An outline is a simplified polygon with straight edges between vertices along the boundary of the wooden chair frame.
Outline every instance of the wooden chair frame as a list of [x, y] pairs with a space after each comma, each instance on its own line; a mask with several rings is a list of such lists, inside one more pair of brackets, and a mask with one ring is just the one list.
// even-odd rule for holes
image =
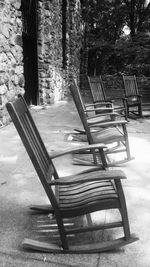
[[[80, 102], [84, 111], [84, 112], [90, 122], [91, 119], [93, 121], [94, 119], [95, 124], [100, 122], [100, 119], [103, 122], [115, 120], [119, 115], [118, 113], [114, 112], [113, 104], [111, 103], [110, 103], [106, 106], [107, 105], [102, 106], [104, 105], [98, 103], [86, 104], [85, 103], [85, 102], [80, 91], [79, 87], [77, 87], [78, 94], [80, 99]], [[74, 130], [78, 132], [76, 133], [84, 133], [86, 132], [82, 129], [76, 129]], [[92, 114], [95, 113], [94, 115]]]
[[[135, 75], [129, 76], [122, 75], [124, 87], [124, 91], [126, 99], [126, 113], [128, 118], [130, 114], [130, 112], [134, 114], [140, 116], [138, 117], [142, 117], [142, 95], [139, 94], [136, 78], [136, 76]], [[136, 107], [137, 107], [137, 110], [134, 110], [132, 109]]]
[[[89, 87], [90, 89], [91, 94], [93, 101], [93, 103], [102, 103], [100, 104], [107, 107], [111, 104], [109, 103], [113, 104], [114, 112], [118, 112], [121, 116], [125, 117], [127, 120], [126, 107], [125, 97], [120, 97], [110, 98], [106, 97], [105, 89], [103, 83], [102, 77], [100, 76], [88, 76]], [[117, 101], [120, 100], [122, 105], [116, 106], [115, 101]]]
[[[7, 109], [18, 132], [35, 169], [51, 205], [45, 206], [36, 206], [31, 208], [42, 212], [53, 213], [55, 216], [60, 237], [60, 244], [53, 244], [50, 242], [41, 242], [37, 240], [27, 239], [23, 240], [23, 247], [27, 249], [37, 250], [45, 252], [60, 253], [87, 253], [100, 252], [115, 249], [137, 240], [137, 237], [131, 236], [129, 226], [126, 204], [124, 195], [121, 183], [121, 179], [127, 178], [121, 170], [111, 171], [105, 170], [101, 171], [98, 167], [87, 170], [74, 175], [63, 177], [59, 177], [58, 173], [53, 163], [52, 159], [70, 153], [70, 151], [65, 151], [61, 153], [54, 153], [50, 156], [47, 151], [25, 102], [23, 98], [21, 96], [11, 104], [10, 102], [6, 104]], [[107, 209], [118, 209], [121, 215], [121, 221], [97, 226], [93, 225], [67, 230], [64, 224], [64, 219], [89, 214], [96, 211]], [[74, 246], [69, 245], [67, 236], [71, 234], [83, 233], [105, 229], [115, 228], [118, 227], [122, 227], [124, 232], [124, 237], [110, 241], [84, 245]], [[91, 149], [97, 149], [103, 152], [104, 145], [93, 145]], [[56, 194], [54, 193], [53, 186], [55, 189]]]
[[[127, 129], [126, 127], [127, 121], [123, 120], [117, 120], [113, 121], [101, 122], [101, 120], [100, 119], [98, 124], [98, 119], [94, 120], [96, 119], [87, 118], [83, 109], [80, 99], [79, 93], [77, 89], [77, 85], [76, 81], [72, 78], [72, 85], [70, 88], [76, 107], [83, 125], [86, 135], [79, 136], [79, 139], [86, 141], [90, 144], [99, 143], [105, 143], [106, 145], [110, 144], [114, 144], [114, 146], [110, 149], [106, 149], [105, 151], [105, 155], [120, 153], [124, 152], [126, 155], [125, 159], [114, 162], [113, 163], [109, 162], [109, 158], [108, 157], [108, 162], [109, 166], [117, 164], [121, 164], [129, 161], [133, 159], [131, 156], [130, 151], [128, 135]], [[99, 164], [96, 155], [93, 155], [93, 159], [92, 164]], [[93, 130], [97, 129], [96, 133], [92, 132]], [[82, 165], [82, 161], [81, 159], [81, 163]]]
[[105, 104], [105, 106], [99, 105], [99, 103], [84, 104], [86, 103], [84, 101], [81, 93], [79, 87], [77, 88], [80, 99], [82, 106], [82, 107], [85, 112], [86, 115], [88, 112], [95, 111], [95, 113], [102, 113], [107, 112], [105, 113], [113, 112], [114, 110], [112, 103], [108, 103], [108, 104], [107, 108]]

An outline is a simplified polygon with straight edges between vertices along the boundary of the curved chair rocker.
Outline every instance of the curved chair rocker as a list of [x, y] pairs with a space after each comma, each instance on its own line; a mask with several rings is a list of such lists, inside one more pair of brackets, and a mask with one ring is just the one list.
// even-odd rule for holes
[[[50, 242], [41, 242], [37, 240], [27, 239], [23, 240], [23, 247], [27, 249], [37, 250], [45, 252], [60, 253], [89, 253], [105, 251], [115, 249], [135, 241], [139, 239], [135, 236], [131, 236], [129, 226], [127, 211], [124, 194], [120, 180], [126, 178], [124, 173], [121, 171], [101, 171], [98, 167], [84, 171], [78, 174], [72, 175], [65, 177], [59, 177], [56, 169], [53, 163], [52, 159], [66, 154], [68, 151], [60, 154], [54, 153], [50, 157], [46, 149], [37, 129], [26, 104], [23, 98], [21, 96], [13, 103], [7, 103], [6, 106], [9, 113], [19, 134], [43, 186], [51, 205], [40, 207], [38, 206], [32, 207], [42, 212], [53, 213], [55, 217], [58, 228], [60, 239], [60, 244], [53, 244]], [[106, 209], [118, 209], [121, 215], [121, 220], [114, 223], [109, 223], [105, 225], [101, 225], [97, 226], [93, 225], [71, 229], [65, 228], [64, 219], [89, 214], [96, 211], [104, 210]], [[68, 235], [72, 234], [83, 233], [94, 231], [108, 229], [117, 227], [122, 227], [124, 232], [124, 236], [115, 240], [111, 240], [104, 242], [94, 244], [90, 244], [75, 246], [77, 245], [70, 246], [68, 242]], [[104, 145], [93, 145], [92, 149], [100, 149], [102, 154], [103, 152]], [[54, 192], [54, 187], [56, 191]]]
[[[125, 163], [133, 159], [131, 156], [130, 151], [128, 136], [128, 133], [126, 127], [127, 121], [123, 120], [117, 120], [113, 121], [101, 122], [101, 120], [100, 119], [98, 124], [98, 118], [87, 118], [81, 104], [80, 97], [77, 88], [78, 87], [76, 82], [73, 78], [72, 83], [72, 84], [70, 88], [74, 101], [85, 131], [86, 135], [84, 134], [75, 135], [74, 137], [77, 141], [81, 141], [87, 142], [90, 144], [103, 143], [106, 145], [110, 145], [111, 147], [107, 149], [105, 149], [105, 156], [106, 156], [118, 153], [123, 153], [125, 154], [125, 158], [121, 160], [120, 159], [114, 162], [111, 162], [107, 156], [108, 163], [109, 166], [113, 166], [117, 164], [120, 164]], [[100, 162], [98, 156], [100, 155], [92, 155], [92, 161], [88, 162], [87, 158], [91, 157], [91, 153], [89, 153], [89, 155], [84, 157], [80, 160], [81, 156], [80, 155], [78, 156], [74, 159], [74, 163], [86, 165], [97, 164]]]
[[[137, 116], [142, 117], [142, 95], [139, 94], [138, 89], [136, 78], [136, 76], [135, 75], [131, 76], [126, 76], [122, 75], [123, 79], [124, 89], [126, 100], [126, 109], [127, 117], [129, 117], [129, 114], [130, 112]], [[136, 107], [136, 111], [135, 109]]]
[[[91, 94], [93, 101], [94, 104], [98, 103], [104, 106], [109, 107], [110, 103], [112, 105], [113, 103], [114, 112], [116, 112], [127, 119], [126, 109], [126, 105], [125, 98], [121, 97], [116, 97], [112, 99], [107, 97], [106, 98], [105, 89], [103, 84], [102, 77], [100, 76], [88, 76], [89, 87], [90, 89]], [[122, 104], [118, 106], [115, 102], [116, 101], [120, 100]], [[96, 112], [99, 113], [100, 113], [100, 111]]]

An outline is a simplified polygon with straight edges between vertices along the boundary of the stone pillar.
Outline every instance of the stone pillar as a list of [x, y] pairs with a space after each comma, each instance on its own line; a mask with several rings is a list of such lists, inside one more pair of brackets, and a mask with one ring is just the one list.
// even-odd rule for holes
[[22, 27], [21, 12], [19, 9], [21, 4], [21, 0], [0, 0], [0, 125], [5, 124], [9, 121], [9, 117], [6, 111], [5, 105], [8, 100], [13, 100], [18, 93], [22, 93], [24, 92], [23, 88], [24, 84], [23, 68], [23, 64], [22, 59], [23, 61], [22, 46]]
[[82, 23], [81, 8], [81, 4], [79, 0], [74, 0], [72, 1], [68, 1], [68, 13], [67, 17], [68, 17], [67, 23], [68, 27], [67, 28], [67, 33], [68, 57], [68, 64], [69, 72], [74, 76], [79, 79], [80, 71], [80, 62], [81, 56], [82, 40], [83, 36]]
[[60, 0], [51, 1], [47, 0], [39, 0], [38, 5], [38, 59], [39, 81], [40, 103], [42, 104], [46, 103], [47, 104], [54, 103], [64, 98], [64, 89], [63, 91], [64, 84], [62, 68], [62, 6]]
[[[47, 104], [56, 102], [63, 99], [68, 95], [69, 91], [69, 82], [68, 78], [70, 73], [72, 73], [79, 77], [80, 67], [80, 51], [82, 42], [81, 41], [81, 6], [79, 0], [75, 0], [71, 1], [67, 0], [65, 1], [66, 9], [66, 33], [62, 32], [62, 22], [65, 23], [62, 17], [62, 9], [64, 2], [63, 0], [57, 0], [53, 1], [45, 0], [39, 0], [38, 5], [38, 49], [39, 81], [40, 103], [45, 103]], [[63, 66], [63, 56], [65, 56], [66, 62], [65, 66]], [[65, 51], [66, 55], [63, 54], [63, 45], [65, 45]], [[65, 44], [63, 43], [64, 39], [64, 35], [65, 33]]]

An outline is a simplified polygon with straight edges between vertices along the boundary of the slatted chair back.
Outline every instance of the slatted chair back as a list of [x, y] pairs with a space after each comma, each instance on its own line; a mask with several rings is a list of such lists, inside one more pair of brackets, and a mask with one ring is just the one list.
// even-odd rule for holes
[[85, 132], [86, 132], [89, 144], [93, 144], [93, 139], [89, 129], [89, 126], [88, 126], [86, 117], [84, 111], [80, 97], [80, 95], [77, 83], [74, 79], [72, 79], [72, 83], [70, 87], [70, 88], [74, 102], [78, 111], [78, 113], [82, 122]]
[[92, 97], [94, 103], [99, 102], [105, 102], [107, 101], [104, 88], [103, 83], [101, 76], [88, 76], [88, 80], [89, 84]]
[[135, 75], [131, 76], [124, 76], [123, 74], [123, 79], [124, 87], [125, 95], [126, 97], [139, 95], [138, 88], [137, 84], [136, 77]]
[[52, 204], [53, 208], [57, 210], [58, 208], [58, 204], [55, 196], [53, 192], [53, 191], [49, 185], [49, 183], [53, 176], [55, 179], [59, 178], [56, 170], [51, 160], [44, 144], [42, 140], [35, 124], [33, 120], [26, 104], [22, 96], [18, 96], [20, 97], [13, 103], [7, 103], [6, 106], [12, 120], [20, 136], [29, 156], [41, 181], [42, 184], [49, 199]]

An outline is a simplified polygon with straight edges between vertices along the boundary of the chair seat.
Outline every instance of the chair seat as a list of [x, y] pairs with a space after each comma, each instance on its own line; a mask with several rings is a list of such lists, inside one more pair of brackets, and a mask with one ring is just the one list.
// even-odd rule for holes
[[118, 111], [124, 111], [125, 109], [126, 108], [115, 105], [114, 112], [118, 112], [116, 111], [120, 112]]
[[[113, 127], [112, 128], [102, 129], [101, 127], [101, 130], [95, 132], [91, 132], [91, 133], [93, 140], [94, 143], [102, 143], [109, 144], [111, 139], [112, 142], [123, 141], [124, 141], [124, 136], [117, 128]], [[74, 134], [74, 140], [83, 142], [87, 142], [87, 135], [83, 134]]]
[[139, 101], [127, 101], [127, 105], [130, 106], [137, 106], [141, 104]]
[[94, 143], [100, 143], [102, 142], [106, 144], [111, 142], [110, 141], [111, 139], [113, 142], [122, 141], [124, 140], [124, 136], [123, 135], [117, 128], [114, 127], [110, 128], [104, 129], [98, 132], [94, 133], [92, 133], [92, 135]]
[[138, 96], [129, 96], [127, 99], [127, 104], [131, 106], [137, 105], [141, 103], [140, 100]]
[[[109, 207], [114, 208], [118, 208], [119, 206], [118, 196], [116, 192], [116, 190], [113, 183], [109, 180], [104, 180], [98, 179], [100, 180], [85, 182], [87, 183], [77, 183], [70, 185], [59, 185], [59, 203], [60, 209], [62, 213], [62, 216], [65, 217], [65, 215], [71, 214], [72, 217], [72, 212], [76, 217], [76, 211], [79, 216], [79, 212], [81, 214], [86, 214], [89, 210], [90, 208], [90, 212], [94, 211], [103, 209]], [[108, 172], [112, 172], [110, 171], [103, 171], [99, 170], [101, 171], [93, 171], [85, 174], [87, 178], [92, 176], [93, 178], [98, 176], [102, 177], [108, 175]], [[82, 176], [83, 178], [83, 173]], [[80, 180], [80, 175], [79, 178]]]

